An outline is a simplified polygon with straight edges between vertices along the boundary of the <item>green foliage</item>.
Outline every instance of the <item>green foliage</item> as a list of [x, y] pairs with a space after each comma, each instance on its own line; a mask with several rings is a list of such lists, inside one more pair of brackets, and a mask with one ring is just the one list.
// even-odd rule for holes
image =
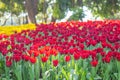
[[48, 6], [48, 4], [49, 2], [42, 0], [40, 0], [39, 3], [38, 7], [38, 11], [42, 12], [44, 15], [46, 13]]
[[5, 72], [4, 68], [3, 64], [4, 66], [4, 61], [1, 60], [0, 63], [0, 74], [6, 73]]
[[5, 9], [5, 4], [2, 2], [0, 2], [0, 9]]
[[[65, 17], [65, 13], [69, 10], [74, 12], [72, 16], [71, 16], [69, 20], [75, 20], [82, 19], [84, 16], [82, 7], [85, 6], [92, 11], [93, 15], [95, 15], [101, 17], [111, 19], [109, 18], [115, 19], [120, 18], [118, 14], [119, 12], [120, 14], [120, 0], [54, 0], [56, 1], [50, 0], [39, 0], [38, 11], [43, 14], [45, 19], [47, 19], [49, 14], [51, 14], [54, 19], [61, 19]], [[23, 11], [25, 11], [25, 10], [24, 6], [25, 7], [23, 3], [25, 0], [0, 0], [0, 16], [3, 16], [1, 15], [5, 13], [3, 12], [9, 12], [13, 14], [18, 15]], [[49, 13], [47, 11], [50, 6], [51, 8], [51, 12]]]
[[70, 20], [80, 20], [78, 19], [83, 20], [81, 19], [85, 16], [83, 12], [83, 9], [79, 7], [75, 8], [74, 7], [72, 11], [73, 11], [72, 17], [71, 15], [69, 19]]
[[119, 0], [84, 0], [84, 5], [88, 7], [92, 12], [95, 16], [96, 15], [106, 18], [109, 18], [116, 15], [116, 13], [118, 13], [120, 9], [120, 4], [119, 6], [120, 2]]
[[6, 9], [6, 4], [0, 1], [0, 12], [3, 12], [4, 13]]
[[61, 19], [65, 17], [65, 11], [60, 10], [60, 6], [57, 4], [55, 4], [53, 8], [53, 17], [57, 19]]
[[23, 0], [0, 0], [0, 5], [1, 3], [0, 8], [0, 10], [2, 13], [7, 12], [9, 12], [13, 14], [17, 15], [21, 14], [19, 13], [22, 12], [23, 9], [24, 11]]
[[[57, 5], [55, 5], [55, 9], [53, 9], [53, 13], [55, 14], [53, 16], [58, 19], [61, 19], [65, 17], [65, 13], [66, 11], [70, 10], [70, 11], [73, 11], [74, 12], [73, 15], [70, 17], [70, 20], [78, 20], [82, 18], [85, 16], [83, 15], [83, 9], [81, 8], [82, 6], [79, 5], [77, 2], [77, 1], [79, 1], [79, 0], [56, 0], [56, 3]], [[55, 16], [54, 16], [55, 15]], [[57, 15], [57, 16], [56, 16]]]

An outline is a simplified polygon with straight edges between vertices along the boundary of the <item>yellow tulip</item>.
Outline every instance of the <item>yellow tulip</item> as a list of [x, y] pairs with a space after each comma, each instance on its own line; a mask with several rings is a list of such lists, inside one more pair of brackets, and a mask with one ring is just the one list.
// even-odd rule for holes
[[4, 34], [9, 35], [14, 34], [15, 30], [18, 34], [19, 33], [23, 30], [35, 30], [36, 27], [35, 24], [23, 24], [25, 25], [13, 26], [0, 26], [0, 34]]

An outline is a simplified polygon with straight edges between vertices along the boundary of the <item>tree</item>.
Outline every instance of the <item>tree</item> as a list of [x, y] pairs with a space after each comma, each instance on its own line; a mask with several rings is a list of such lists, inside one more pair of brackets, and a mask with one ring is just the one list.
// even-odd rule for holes
[[79, 7], [74, 8], [72, 9], [73, 13], [69, 18], [68, 20], [70, 21], [71, 20], [82, 20], [82, 18], [86, 15], [83, 13], [83, 9]]
[[120, 10], [120, 6], [119, 3], [120, 5], [120, 0], [84, 0], [84, 5], [88, 7], [92, 12], [93, 14], [104, 18], [108, 18], [115, 17], [118, 12], [119, 14]]
[[[74, 12], [75, 13], [71, 16], [73, 17], [68, 20], [74, 19], [72, 20], [74, 20], [76, 16], [76, 19], [80, 19], [85, 16], [83, 16], [83, 10], [82, 5], [81, 1], [82, 2], [81, 0], [55, 0], [57, 1], [49, 0], [40, 0], [39, 3], [38, 8], [39, 12], [40, 13], [38, 14], [44, 15], [40, 17], [40, 15], [38, 16], [42, 19], [43, 22], [47, 22], [47, 20], [49, 17], [50, 15], [51, 17], [51, 21], [54, 22], [57, 20], [60, 20], [66, 17], [67, 10], [68, 12], [69, 10]], [[77, 17], [76, 15], [77, 13]]]
[[[87, 8], [92, 11], [93, 15], [98, 16], [105, 18], [111, 19], [109, 18], [113, 18], [112, 19], [120, 18], [119, 16], [120, 10], [120, 0], [0, 0], [0, 17], [3, 16], [4, 13], [7, 12], [11, 13], [11, 18], [14, 14], [15, 15], [17, 16], [21, 14], [21, 12], [25, 12], [29, 14], [28, 15], [29, 22], [34, 23], [36, 23], [36, 15], [38, 14], [43, 17], [39, 18], [40, 19], [44, 22], [47, 22], [48, 19], [51, 15], [52, 22], [55, 22], [56, 20], [60, 20], [66, 17], [67, 10], [68, 11], [72, 11], [73, 13], [68, 20], [82, 20], [83, 16], [84, 18], [83, 6], [89, 7]], [[12, 18], [11, 19], [12, 21]]]
[[40, 0], [39, 2], [38, 9], [38, 13], [39, 11], [38, 15], [39, 13], [42, 17], [41, 18], [42, 22], [47, 22], [47, 19], [49, 14], [47, 12], [48, 8], [50, 7], [49, 2], [50, 4], [51, 0]]
[[[11, 24], [12, 26], [13, 22], [12, 16], [15, 15], [17, 16], [21, 14], [20, 13], [24, 10], [23, 4], [23, 0], [0, 0], [0, 12], [1, 14], [10, 13], [11, 14], [10, 19], [11, 17]], [[10, 17], [6, 18], [5, 19], [2, 25], [5, 25], [6, 23], [9, 18]], [[3, 16], [3, 15], [2, 14], [2, 16]]]
[[35, 17], [38, 12], [37, 9], [38, 0], [25, 0], [25, 6], [27, 13], [28, 11], [29, 22], [34, 23], [36, 23], [36, 21]]
[[11, 13], [11, 16], [15, 14], [16, 16], [17, 14], [17, 16], [21, 14], [21, 12], [25, 12], [25, 10], [28, 14], [29, 20], [29, 22], [34, 23], [36, 23], [36, 21], [35, 17], [37, 13], [37, 7], [38, 9], [37, 5], [39, 0], [0, 0], [0, 5], [1, 3], [0, 8], [0, 12], [4, 14], [4, 12], [8, 12]]

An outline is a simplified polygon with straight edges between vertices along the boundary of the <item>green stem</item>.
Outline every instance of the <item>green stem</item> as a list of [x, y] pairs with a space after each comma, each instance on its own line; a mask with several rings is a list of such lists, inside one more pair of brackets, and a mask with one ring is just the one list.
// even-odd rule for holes
[[40, 70], [40, 63], [39, 65], [40, 60], [39, 62], [40, 59], [38, 57], [38, 60], [35, 64], [35, 79], [38, 80], [39, 80]]
[[5, 66], [5, 72], [6, 80], [10, 80], [9, 69], [9, 68]]
[[34, 80], [35, 76], [34, 78], [34, 65], [32, 63], [29, 68], [29, 70], [30, 80]]
[[15, 62], [14, 69], [13, 69], [16, 76], [18, 80], [21, 80], [22, 79], [21, 66], [22, 65], [18, 65], [20, 64]]
[[103, 80], [109, 80], [110, 76], [110, 70], [112, 70], [112, 66], [111, 61], [110, 63], [105, 65], [106, 67], [104, 75]]
[[118, 80], [120, 80], [120, 68], [119, 70], [120, 66], [120, 62], [118, 61], [116, 61], [117, 65], [118, 75]]
[[93, 80], [96, 76], [96, 74], [97, 70], [96, 67], [92, 67], [91, 71], [92, 75]]

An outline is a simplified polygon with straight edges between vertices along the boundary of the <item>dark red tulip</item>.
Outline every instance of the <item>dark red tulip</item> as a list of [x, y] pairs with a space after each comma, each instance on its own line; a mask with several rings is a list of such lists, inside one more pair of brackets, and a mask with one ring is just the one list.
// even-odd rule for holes
[[69, 55], [66, 55], [64, 58], [66, 62], [69, 62], [71, 58]]
[[47, 62], [48, 58], [49, 57], [45, 56], [41, 58], [41, 61], [44, 62], [42, 63]]
[[56, 66], [58, 65], [59, 61], [57, 60], [53, 60], [53, 66], [57, 67]]
[[98, 61], [96, 60], [92, 60], [91, 63], [92, 66], [95, 67], [98, 65]]
[[35, 63], [37, 59], [34, 57], [30, 57], [30, 61], [32, 64], [36, 64]]

